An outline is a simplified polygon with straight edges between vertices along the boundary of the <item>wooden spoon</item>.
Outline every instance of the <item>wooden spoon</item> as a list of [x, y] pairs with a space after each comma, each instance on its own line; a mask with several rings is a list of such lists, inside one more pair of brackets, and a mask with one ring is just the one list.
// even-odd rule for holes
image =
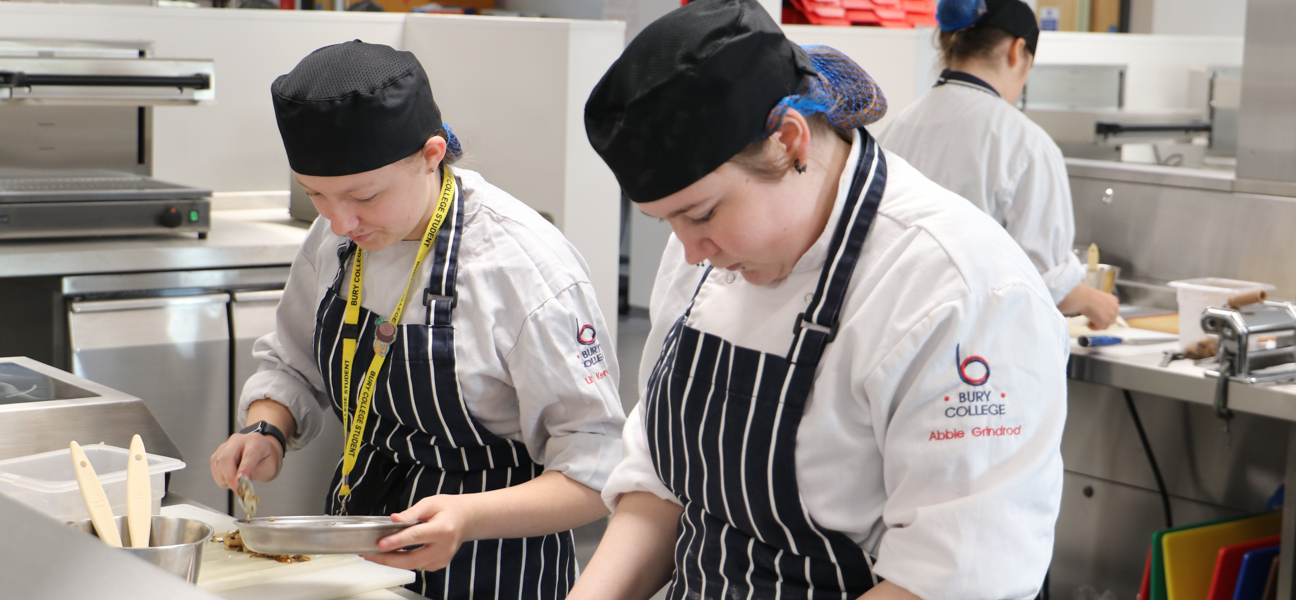
[[141, 437], [137, 434], [132, 438], [128, 460], [126, 481], [127, 489], [127, 522], [132, 547], [144, 548], [149, 547], [151, 520], [151, 497], [150, 476], [147, 457]]
[[71, 441], [70, 448], [74, 470], [82, 497], [99, 538], [110, 546], [121, 547], [120, 533], [118, 529], [106, 494], [88, 458], [77, 442]]

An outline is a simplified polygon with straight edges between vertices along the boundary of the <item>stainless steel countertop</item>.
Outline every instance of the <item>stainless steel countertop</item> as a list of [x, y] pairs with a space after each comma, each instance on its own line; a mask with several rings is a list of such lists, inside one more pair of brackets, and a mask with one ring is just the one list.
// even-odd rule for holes
[[[1072, 379], [1159, 395], [1184, 401], [1213, 406], [1217, 380], [1204, 375], [1204, 368], [1196, 366], [1191, 360], [1176, 360], [1166, 367], [1159, 366], [1164, 351], [1177, 349], [1177, 342], [1139, 346], [1112, 346], [1096, 348], [1082, 348], [1073, 339], [1067, 377]], [[1296, 422], [1296, 384], [1250, 385], [1230, 382], [1228, 406], [1235, 411]]]
[[1177, 167], [1076, 158], [1065, 158], [1069, 176], [1158, 185], [1230, 192], [1234, 191], [1235, 176], [1232, 171], [1197, 168]]
[[42, 240], [17, 240], [0, 242], [0, 278], [141, 271], [182, 270], [282, 265], [290, 264], [306, 235], [309, 224], [291, 219], [286, 209], [219, 210], [212, 212], [212, 227], [207, 240], [200, 240], [192, 235], [160, 235], [107, 238]]

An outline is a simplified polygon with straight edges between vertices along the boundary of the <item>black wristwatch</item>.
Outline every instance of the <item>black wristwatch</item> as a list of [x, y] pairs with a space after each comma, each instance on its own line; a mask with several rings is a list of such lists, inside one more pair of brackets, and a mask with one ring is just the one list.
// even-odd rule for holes
[[258, 433], [272, 437], [280, 443], [282, 452], [286, 455], [287, 448], [285, 435], [280, 429], [266, 421], [262, 420], [247, 426], [240, 430], [239, 433], [244, 434]]

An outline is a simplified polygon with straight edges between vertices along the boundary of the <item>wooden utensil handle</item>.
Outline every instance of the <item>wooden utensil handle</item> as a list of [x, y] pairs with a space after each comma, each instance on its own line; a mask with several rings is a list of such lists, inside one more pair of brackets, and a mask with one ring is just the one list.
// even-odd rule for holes
[[86, 507], [98, 536], [107, 544], [114, 547], [122, 547], [120, 535], [106, 494], [94, 470], [85, 453], [76, 441], [71, 441], [70, 448], [76, 478]]
[[135, 435], [132, 440], [128, 459], [127, 472], [127, 525], [130, 536], [131, 547], [144, 548], [149, 546], [151, 522], [151, 484], [147, 457], [142, 439], [139, 435]]
[[1229, 297], [1228, 302], [1228, 306], [1232, 308], [1240, 308], [1267, 300], [1267, 292], [1264, 290], [1254, 290], [1256, 291], [1246, 292]]

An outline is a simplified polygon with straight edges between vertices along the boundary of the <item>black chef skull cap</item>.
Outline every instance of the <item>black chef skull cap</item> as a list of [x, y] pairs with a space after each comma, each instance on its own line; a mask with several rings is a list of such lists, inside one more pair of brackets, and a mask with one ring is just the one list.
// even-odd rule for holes
[[1020, 0], [941, 0], [937, 9], [937, 18], [941, 30], [945, 32], [957, 31], [976, 26], [994, 27], [1024, 40], [1027, 48], [1033, 56], [1036, 50], [1040, 30], [1034, 14], [1029, 6]]
[[1040, 31], [1039, 26], [1034, 13], [1028, 5], [1020, 0], [986, 0], [986, 13], [977, 24], [999, 28], [1024, 40], [1026, 48], [1033, 56], [1036, 52]]
[[443, 125], [425, 70], [412, 53], [356, 40], [319, 48], [303, 59], [288, 73], [277, 78], [271, 88], [276, 117], [291, 168], [296, 173], [313, 176], [342, 176], [374, 170], [415, 154]]
[[671, 12], [649, 25], [633, 39], [593, 90], [584, 110], [588, 140], [614, 173], [627, 197], [636, 202], [651, 202], [678, 192], [715, 170], [761, 136], [771, 110], [785, 97], [795, 93], [805, 76], [815, 74], [808, 55], [789, 40], [757, 0], [698, 0]]
[[1039, 24], [1036, 20], [1036, 15], [1024, 1], [1018, 0], [985, 0], [985, 15], [976, 24], [1001, 29], [1026, 41], [1026, 48], [1032, 54], [1036, 53], [1036, 46], [1039, 42]]

